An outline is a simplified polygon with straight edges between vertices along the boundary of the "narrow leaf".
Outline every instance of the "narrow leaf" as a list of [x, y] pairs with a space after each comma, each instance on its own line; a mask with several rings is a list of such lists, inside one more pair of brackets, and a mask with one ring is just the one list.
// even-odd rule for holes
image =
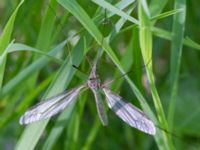
[[10, 41], [11, 36], [15, 20], [15, 18], [20, 7], [24, 2], [24, 0], [21, 0], [20, 2], [12, 14], [7, 23], [5, 27], [1, 36], [0, 37], [0, 55], [4, 53], [4, 57], [3, 56], [0, 60], [0, 91], [1, 89], [4, 76], [4, 72], [6, 63], [6, 52], [5, 54], [4, 51], [5, 50], [7, 46]]

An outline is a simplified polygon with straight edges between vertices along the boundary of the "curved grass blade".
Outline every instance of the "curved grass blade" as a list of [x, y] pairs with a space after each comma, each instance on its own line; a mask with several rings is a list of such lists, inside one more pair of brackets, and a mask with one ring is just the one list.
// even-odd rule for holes
[[125, 19], [130, 21], [134, 23], [135, 24], [139, 25], [139, 21], [138, 20], [134, 18], [129, 15], [127, 15], [127, 14], [116, 7], [115, 7], [109, 3], [105, 1], [97, 0], [92, 0], [93, 2], [102, 7], [106, 9], [107, 9], [115, 14], [117, 14]]
[[[70, 107], [70, 108], [63, 111], [56, 120], [56, 122], [54, 126], [56, 128], [53, 128], [48, 137], [42, 149], [45, 150], [51, 149], [58, 139], [61, 133], [63, 132], [64, 126], [65, 125], [61, 126], [60, 125], [61, 120], [62, 122], [67, 123], [69, 119], [70, 115], [72, 111], [74, 105]], [[84, 47], [89, 47], [89, 43], [91, 42], [91, 37], [87, 35], [89, 34], [84, 34], [76, 46], [73, 50], [72, 56], [75, 56], [71, 58], [73, 59], [72, 62], [77, 66], [78, 66], [86, 53], [87, 53], [89, 49], [88, 48], [86, 49], [85, 50], [84, 54], [80, 53], [80, 49], [82, 49]], [[72, 73], [72, 70], [67, 70], [69, 71], [64, 73], [66, 74], [63, 74], [63, 77], [67, 76], [65, 75], [67, 74], [69, 80], [71, 79], [73, 74], [74, 74], [74, 70]], [[84, 40], [88, 39], [87, 40], [87, 41]]]
[[[46, 56], [43, 56], [41, 57], [36, 60], [31, 64], [24, 69], [20, 72], [13, 78], [7, 83], [3, 86], [2, 90], [1, 95], [4, 95], [10, 92], [21, 83], [21, 82], [29, 77], [30, 77], [30, 75], [36, 72], [42, 68], [46, 65], [48, 64], [49, 60]], [[54, 56], [60, 51], [64, 48], [65, 44], [69, 41], [67, 40], [69, 39], [65, 40], [56, 46], [51, 50], [48, 53], [48, 55], [54, 55]]]
[[179, 13], [183, 10], [181, 9], [176, 9], [174, 10], [168, 11], [155, 16], [151, 17], [151, 21], [159, 20], [160, 19], [165, 18], [169, 16], [173, 15], [177, 13]]
[[[143, 1], [139, 3], [139, 7], [138, 11], [140, 22], [139, 34], [140, 38], [140, 45], [143, 59], [145, 64], [149, 64], [145, 66], [145, 67], [148, 79], [150, 86], [152, 96], [155, 108], [157, 113], [157, 117], [159, 121], [157, 124], [168, 130], [168, 125], [164, 111], [158, 92], [156, 88], [154, 75], [152, 65], [152, 59], [151, 61], [152, 55], [152, 36], [150, 19], [150, 15], [148, 12], [147, 2], [145, 1]], [[162, 136], [163, 143], [162, 145], [160, 141], [157, 141], [159, 147], [165, 147], [165, 149], [169, 149], [173, 150], [174, 149], [172, 141], [170, 135], [163, 131], [161, 131], [159, 137], [161, 138]]]
[[173, 129], [174, 117], [176, 104], [177, 96], [178, 90], [177, 92], [178, 87], [179, 73], [181, 64], [182, 52], [184, 35], [186, 16], [186, 1], [184, 0], [178, 0], [174, 2], [174, 5], [175, 9], [182, 9], [182, 12], [174, 15], [173, 21], [172, 38], [172, 44], [170, 62], [170, 78], [171, 94], [169, 107], [168, 112], [168, 120], [170, 129]]
[[[16, 15], [17, 15], [19, 9], [24, 2], [24, 0], [21, 0], [20, 2], [13, 13], [12, 14], [7, 23], [3, 31], [3, 32], [0, 37], [0, 55], [2, 55], [10, 40], [14, 24]], [[6, 63], [7, 57], [5, 54], [4, 56], [1, 60], [0, 58], [0, 90], [1, 90], [4, 74]]]
[[19, 43], [15, 43], [11, 42], [6, 49], [6, 53], [18, 52], [21, 51], [25, 51], [29, 52], [28, 51], [40, 54], [41, 55], [43, 55], [49, 58], [50, 59], [54, 60], [54, 61], [59, 63], [61, 64], [62, 62], [63, 61], [55, 57], [55, 55], [51, 55], [47, 53], [44, 52], [44, 51], [31, 47], [31, 46]]
[[[27, 108], [29, 106], [32, 104], [38, 94], [42, 92], [43, 90], [47, 88], [47, 87], [50, 83], [55, 75], [55, 73], [52, 73], [49, 77], [40, 83], [37, 87], [38, 88], [35, 88], [33, 92], [29, 92], [31, 93], [27, 95], [23, 100], [23, 102], [17, 105], [15, 105], [12, 107], [7, 111], [9, 113], [5, 114], [5, 118], [1, 120], [0, 125], [0, 129], [5, 128], [7, 125], [8, 124], [17, 118], [20, 117], [20, 116]], [[14, 111], [11, 113], [9, 112]]]
[[[48, 123], [49, 120], [47, 118], [46, 120], [39, 122], [36, 124], [31, 124], [27, 126], [22, 135], [19, 141], [18, 141], [16, 149], [18, 150], [25, 149], [30, 149], [28, 150], [34, 149], [39, 139]], [[62, 65], [56, 78], [49, 88], [48, 92], [45, 95], [49, 97], [64, 90], [71, 80], [75, 72], [75, 69], [70, 66], [72, 65], [70, 60], [68, 56], [68, 58], [64, 64]], [[83, 40], [80, 40], [79, 44], [77, 44], [77, 45], [72, 52], [72, 60], [73, 64], [78, 65], [79, 65], [85, 53], [82, 48], [84, 47], [83, 42]], [[59, 119], [61, 115], [62, 117], [63, 120], [64, 116], [66, 120], [69, 117], [71, 112], [74, 105], [71, 105], [70, 109], [67, 109], [62, 112], [59, 116]]]

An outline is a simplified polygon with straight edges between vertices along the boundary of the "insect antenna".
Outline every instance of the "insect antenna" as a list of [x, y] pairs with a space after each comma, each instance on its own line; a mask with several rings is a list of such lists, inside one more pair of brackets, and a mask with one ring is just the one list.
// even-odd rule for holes
[[[114, 79], [112, 79], [112, 80], [105, 83], [104, 84], [103, 86], [107, 86], [113, 82], [120, 79], [129, 74], [134, 72], [134, 70], [131, 70], [127, 72], [126, 73], [119, 76]], [[150, 59], [147, 64], [146, 64], [139, 68], [143, 68], [142, 69], [146, 67], [146, 65], [147, 67], [150, 62], [152, 60]]]
[[82, 74], [85, 76], [88, 76], [88, 74], [82, 70], [81, 69], [81, 68], [73, 64], [72, 63], [72, 67], [76, 69]]

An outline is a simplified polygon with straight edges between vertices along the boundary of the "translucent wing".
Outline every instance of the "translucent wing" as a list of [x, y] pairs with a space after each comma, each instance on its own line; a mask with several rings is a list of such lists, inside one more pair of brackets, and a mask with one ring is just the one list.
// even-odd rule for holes
[[81, 90], [82, 88], [83, 90], [84, 86], [80, 86], [80, 87], [75, 88], [65, 93], [60, 94], [56, 96], [50, 98], [45, 101], [39, 103], [34, 106], [25, 112], [23, 116], [20, 117], [20, 124], [27, 124], [44, 119], [49, 118], [54, 115], [61, 111], [69, 105], [76, 97]]
[[99, 92], [100, 91], [95, 90], [97, 89], [92, 89], [92, 91], [95, 97], [96, 105], [98, 114], [101, 121], [104, 126], [108, 125], [108, 121], [107, 116], [105, 110], [103, 106], [103, 104], [101, 100], [101, 96]]
[[110, 108], [115, 112], [117, 116], [123, 120], [125, 122], [131, 126], [136, 128], [148, 134], [155, 135], [156, 131], [154, 124], [142, 111], [134, 106], [130, 103], [128, 103], [122, 100], [123, 98], [109, 90], [109, 89], [104, 87], [103, 90], [106, 96], [106, 100], [109, 107]]

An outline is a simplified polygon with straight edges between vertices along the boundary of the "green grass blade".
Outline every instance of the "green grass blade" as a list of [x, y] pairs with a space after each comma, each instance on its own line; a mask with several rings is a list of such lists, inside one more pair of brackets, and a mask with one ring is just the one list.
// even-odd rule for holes
[[[0, 54], [1, 56], [4, 52], [4, 51], [9, 43], [10, 41], [11, 36], [14, 24], [17, 13], [22, 4], [23, 4], [24, 0], [21, 0], [20, 2], [12, 14], [7, 23], [5, 27], [1, 36], [0, 37]], [[4, 74], [6, 62], [6, 55], [4, 55], [4, 57], [0, 59], [0, 90], [1, 90]]]
[[[149, 64], [145, 66], [147, 74], [147, 75], [150, 85], [151, 92], [153, 99], [156, 111], [157, 111], [158, 119], [162, 128], [168, 130], [168, 126], [164, 112], [159, 95], [158, 94], [155, 84], [155, 81], [152, 66], [152, 60], [151, 62], [152, 56], [152, 38], [151, 27], [150, 18], [149, 14], [147, 14], [145, 13], [149, 11], [148, 10], [145, 11], [143, 6], [145, 2], [144, 0], [142, 4], [141, 2], [139, 5], [139, 12], [140, 26], [139, 31], [140, 29], [140, 45], [144, 62], [145, 64]], [[172, 150], [173, 148], [172, 142], [169, 136], [166, 132], [162, 131], [161, 130], [162, 134], [156, 136], [163, 136], [159, 138], [163, 140], [163, 145], [157, 138], [157, 144], [160, 149], [170, 149]], [[146, 4], [145, 3], [145, 8], [147, 9], [146, 6]]]
[[136, 24], [139, 24], [138, 20], [134, 18], [129, 15], [127, 15], [127, 14], [116, 7], [115, 7], [109, 3], [105, 1], [99, 0], [92, 0], [93, 2], [104, 8], [109, 10], [110, 11], [114, 14], [117, 14], [125, 19], [130, 21]]
[[[155, 36], [159, 37], [163, 39], [171, 41], [173, 40], [172, 33], [164, 29], [159, 28], [154, 26], [155, 27], [151, 27], [151, 30]], [[186, 46], [193, 48], [193, 49], [200, 50], [200, 44], [199, 44], [193, 40], [189, 37], [185, 37], [183, 40], [183, 44]], [[125, 32], [133, 28], [134, 27], [138, 25], [131, 25], [120, 31], [120, 33], [121, 33]]]
[[171, 128], [173, 127], [175, 108], [176, 104], [178, 83], [180, 66], [181, 64], [182, 51], [183, 43], [184, 30], [185, 26], [186, 8], [186, 1], [184, 0], [176, 0], [174, 4], [175, 9], [182, 9], [182, 12], [175, 15], [173, 19], [173, 25], [172, 34], [173, 32], [172, 41], [171, 55], [170, 64], [170, 78], [171, 94], [170, 103], [168, 113], [168, 119], [170, 127]]
[[200, 44], [199, 44], [191, 39], [192, 38], [186, 37], [183, 39], [183, 44], [188, 46], [194, 49], [200, 50]]
[[51, 43], [50, 44], [51, 40], [53, 34], [54, 36], [53, 32], [54, 30], [55, 18], [56, 20], [55, 15], [53, 11], [54, 10], [56, 9], [57, 4], [56, 0], [50, 0], [48, 4], [47, 10], [45, 12], [44, 17], [42, 21], [41, 28], [40, 26], [40, 31], [38, 36], [36, 44], [36, 48], [44, 50], [48, 50]]
[[102, 125], [101, 124], [98, 117], [96, 117], [95, 122], [91, 128], [90, 132], [84, 144], [82, 149], [85, 150], [91, 149], [90, 148], [91, 146], [93, 141], [94, 141], [95, 138], [101, 126], [102, 128]]
[[151, 16], [155, 16], [160, 14], [161, 13], [163, 9], [166, 5], [168, 1], [169, 0], [161, 0], [163, 1], [159, 0], [153, 0], [150, 2], [149, 9], [151, 13]]
[[[165, 30], [160, 28], [152, 27], [152, 30], [155, 36], [168, 40], [172, 41], [173, 40], [173, 36], [171, 32]], [[183, 43], [184, 45], [192, 48], [198, 50], [200, 50], [200, 44], [199, 44], [191, 39], [192, 38], [187, 37], [185, 38], [183, 38]]]
[[[64, 126], [60, 126], [60, 122], [62, 119], [62, 122], [66, 125], [69, 119], [70, 115], [72, 111], [71, 107], [72, 108], [75, 106], [71, 106], [70, 109], [70, 110], [63, 111], [59, 116], [57, 120], [56, 119], [55, 127], [50, 133], [50, 134], [47, 139], [43, 147], [44, 150], [46, 150], [51, 149], [54, 144], [55, 143], [62, 132], [64, 128]], [[73, 64], [76, 64], [78, 67], [80, 63], [86, 53], [87, 53], [88, 49], [85, 50], [84, 55], [82, 54], [80, 55], [80, 49], [84, 48], [84, 43], [85, 45], [84, 38], [82, 38], [74, 49], [73, 52], [72, 56], [76, 56], [81, 55], [78, 57], [73, 57]], [[71, 80], [72, 76], [75, 73], [71, 71], [70, 75], [68, 72], [68, 79]], [[92, 39], [88, 38], [87, 37], [88, 41], [87, 43], [91, 43], [89, 41]], [[69, 115], [66, 116], [66, 111], [67, 111]]]
[[24, 0], [21, 0], [20, 2], [12, 14], [7, 23], [3, 31], [3, 32], [0, 37], [0, 54], [2, 54], [5, 49], [10, 41], [11, 36], [15, 20], [17, 14], [19, 9], [24, 2]]
[[115, 7], [120, 8], [121, 7], [126, 8], [127, 7], [136, 1], [137, 0], [122, 0], [124, 1], [119, 1], [115, 6]]
[[[19, 86], [22, 81], [24, 81], [26, 79], [32, 74], [38, 71], [46, 65], [48, 64], [49, 60], [46, 56], [42, 56], [41, 58], [38, 58], [38, 60], [36, 60], [30, 65], [20, 72], [14, 77], [6, 84], [4, 85], [2, 89], [2, 93], [0, 94], [5, 95], [10, 92], [16, 88], [17, 88], [17, 84]], [[66, 39], [64, 42], [63, 40], [63, 42], [59, 44], [49, 52], [49, 55], [55, 55], [60, 51], [62, 50], [65, 45], [67, 41]]]
[[[48, 123], [49, 119], [42, 121], [37, 123], [28, 125], [25, 129], [23, 134], [18, 142], [16, 150], [30, 149], [34, 149], [39, 139], [45, 128]], [[44, 98], [52, 96], [59, 92], [64, 91], [65, 88], [69, 83], [75, 71], [72, 67], [71, 61], [68, 59], [61, 67], [57, 77], [53, 83], [51, 85], [47, 93], [46, 93]], [[80, 46], [75, 52], [73, 50], [72, 56], [73, 60], [72, 60], [75, 65], [79, 64], [81, 62], [81, 58], [79, 57], [83, 57], [83, 51], [81, 52]], [[65, 110], [61, 115], [65, 113], [65, 115], [70, 115], [73, 104], [72, 106]], [[28, 137], [28, 141], [27, 139]], [[77, 55], [74, 55], [75, 54]], [[74, 56], [76, 57], [73, 57]]]
[[[0, 123], [0, 129], [2, 129], [6, 127], [6, 125], [7, 125], [12, 121], [17, 118], [18, 119], [22, 113], [26, 110], [28, 106], [30, 106], [35, 99], [38, 94], [42, 92], [42, 90], [44, 90], [49, 84], [52, 80], [52, 79], [55, 74], [53, 74], [50, 76], [41, 83], [38, 86], [38, 87], [34, 89], [34, 91], [29, 94], [24, 98], [23, 102], [22, 102], [18, 105], [16, 107], [16, 105], [9, 110], [7, 110], [9, 109], [5, 110], [10, 112], [7, 114], [5, 114], [5, 118], [2, 119]], [[11, 112], [13, 113], [10, 113]]]
[[88, 100], [89, 97], [87, 93], [84, 93], [80, 95], [81, 99], [77, 105], [78, 105], [78, 110], [75, 111], [73, 115], [74, 115], [74, 118], [71, 119], [69, 123], [70, 125], [68, 127], [67, 131], [66, 135], [67, 133], [67, 139], [69, 140], [66, 140], [65, 145], [65, 149], [76, 149], [80, 148], [80, 145], [76, 143], [79, 143], [80, 135], [80, 130], [82, 130], [81, 120], [84, 120], [82, 119], [84, 115], [84, 108], [86, 100]]
[[[52, 43], [51, 43], [53, 39], [52, 38], [54, 34], [53, 34], [55, 22], [55, 15], [53, 11], [51, 10], [55, 10], [57, 6], [57, 4], [56, 0], [50, 0], [48, 3], [49, 7], [45, 7], [47, 8], [45, 11], [40, 28], [39, 34], [36, 43], [36, 47], [37, 49], [46, 50], [46, 51], [49, 50], [50, 47]], [[31, 81], [29, 81], [29, 86], [27, 86], [31, 89], [34, 89], [35, 84], [38, 76], [38, 72], [34, 72], [36, 73], [31, 77]], [[38, 57], [37, 53], [34, 58], [35, 59], [39, 58]]]
[[[169, 40], [173, 40], [172, 37], [172, 33], [166, 30], [156, 27], [151, 27], [152, 32], [153, 31], [156, 36]], [[159, 14], [157, 13], [161, 12], [161, 11], [165, 5], [167, 1], [160, 1], [154, 0], [153, 2], [152, 0], [151, 14], [156, 16], [158, 15], [159, 17]], [[184, 44], [193, 48], [196, 49], [200, 50], [200, 44], [197, 43], [191, 40], [188, 40], [188, 38], [185, 38], [183, 41]], [[129, 20], [130, 22], [135, 23], [134, 18], [130, 16], [127, 19], [127, 16], [123, 14], [124, 12], [119, 9], [116, 11], [118, 12], [117, 15], [119, 15], [119, 16], [124, 18], [125, 19]], [[123, 32], [127, 30], [133, 28], [131, 27], [136, 26], [134, 25], [132, 26], [131, 26], [127, 29], [123, 31]], [[177, 11], [181, 11], [183, 10], [177, 9]], [[155, 1], [156, 5], [154, 5], [154, 3]], [[150, 23], [154, 24], [154, 22], [152, 22]], [[100, 6], [103, 4], [99, 4]], [[138, 23], [135, 24], [138, 25]], [[104, 4], [103, 6], [105, 7]], [[159, 6], [157, 7], [154, 6]], [[164, 12], [163, 14], [165, 14]]]
[[183, 10], [181, 9], [176, 9], [174, 10], [168, 11], [152, 17], [151, 18], [152, 21], [160, 19], [165, 18], [169, 16], [173, 15], [177, 13], [179, 13]]
[[6, 52], [9, 53], [23, 51], [27, 51], [28, 53], [28, 51], [40, 54], [41, 55], [43, 55], [49, 58], [50, 59], [54, 60], [56, 62], [61, 64], [62, 62], [62, 60], [57, 58], [53, 55], [49, 55], [49, 54], [44, 52], [44, 51], [37, 49], [27, 45], [19, 43], [11, 43], [11, 45], [10, 43], [6, 49]]
[[[165, 39], [172, 40], [173, 40], [172, 37], [172, 33], [169, 32], [169, 31], [156, 27], [151, 27], [151, 29], [154, 33], [157, 36]], [[152, 6], [153, 4], [154, 6], [151, 7], [152, 14], [151, 12], [151, 14], [156, 16], [158, 15], [159, 17], [159, 14], [157, 13], [161, 12], [161, 11], [165, 5], [167, 1], [159, 1], [155, 0], [153, 1], [152, 2]], [[118, 15], [123, 18], [128, 20], [133, 23], [136, 23], [137, 26], [139, 24], [133, 20], [136, 19], [130, 16], [124, 15], [124, 12], [119, 9], [117, 11], [117, 15]], [[186, 45], [199, 50], [200, 49], [200, 45], [197, 43], [196, 42], [185, 39], [183, 41], [185, 45]], [[130, 29], [133, 27], [131, 26], [128, 28]], [[154, 21], [155, 22], [150, 22], [153, 24], [156, 22]], [[180, 9], [177, 9], [177, 11], [180, 11]], [[101, 6], [102, 4], [97, 3]], [[154, 5], [154, 3], [155, 1], [156, 5]], [[104, 4], [103, 6], [105, 7]], [[159, 7], [154, 7], [157, 6]], [[114, 10], [113, 12], [115, 12]], [[165, 14], [164, 12], [163, 14]], [[134, 24], [133, 26], [135, 26]]]

